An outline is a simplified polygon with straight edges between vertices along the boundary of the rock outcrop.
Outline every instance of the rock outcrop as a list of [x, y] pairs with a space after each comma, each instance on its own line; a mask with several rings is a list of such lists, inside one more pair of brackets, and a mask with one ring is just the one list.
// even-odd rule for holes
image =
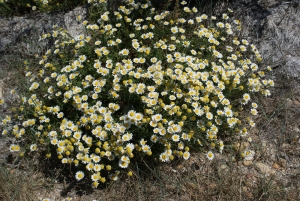
[[243, 27], [242, 35], [247, 36], [249, 40], [256, 44], [264, 59], [264, 63], [271, 66], [272, 68], [276, 68], [280, 67], [280, 71], [292, 77], [300, 77], [300, 9], [299, 2], [295, 1], [269, 0], [258, 0], [254, 1], [244, 0], [234, 0], [231, 5], [232, 6], [236, 17], [242, 21]]

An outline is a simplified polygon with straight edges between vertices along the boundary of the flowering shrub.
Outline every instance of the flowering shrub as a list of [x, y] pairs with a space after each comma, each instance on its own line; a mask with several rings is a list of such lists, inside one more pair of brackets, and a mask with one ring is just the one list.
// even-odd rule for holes
[[[22, 97], [21, 105], [14, 109], [16, 118], [21, 122], [3, 130], [2, 135], [11, 134], [26, 146], [11, 145], [10, 151], [23, 153], [39, 150], [48, 150], [47, 157], [51, 157], [51, 150], [55, 149], [59, 160], [76, 166], [78, 170], [75, 176], [78, 181], [89, 176], [95, 187], [106, 179], [117, 180], [119, 172], [124, 172], [135, 158], [146, 157], [164, 162], [172, 161], [176, 157], [187, 160], [190, 156], [190, 149], [197, 150], [206, 148], [208, 160], [214, 159], [214, 153], [223, 151], [225, 137], [234, 135], [246, 136], [249, 128], [256, 125], [250, 117], [257, 114], [257, 104], [252, 101], [252, 96], [257, 93], [270, 96], [269, 87], [274, 85], [273, 81], [264, 78], [264, 72], [258, 70], [258, 66], [253, 60], [261, 61], [261, 56], [255, 46], [236, 36], [241, 27], [239, 21], [230, 19], [231, 9], [219, 18], [198, 13], [197, 8], [184, 7], [182, 13], [165, 11], [161, 13], [156, 13], [150, 2], [146, 1], [136, 3], [132, 0], [125, 0], [117, 11], [97, 13], [97, 22], [82, 21], [87, 30], [87, 36], [81, 35], [72, 39], [66, 31], [55, 26], [52, 33], [43, 34], [40, 40], [55, 39], [55, 47], [46, 51], [39, 61], [41, 68], [36, 72], [30, 69], [31, 64], [26, 62], [26, 75], [29, 79], [29, 97]], [[249, 118], [240, 118], [241, 111], [248, 105]], [[106, 6], [105, 0], [92, 2], [93, 6]], [[12, 118], [8, 116], [2, 122], [3, 126], [10, 124]]]

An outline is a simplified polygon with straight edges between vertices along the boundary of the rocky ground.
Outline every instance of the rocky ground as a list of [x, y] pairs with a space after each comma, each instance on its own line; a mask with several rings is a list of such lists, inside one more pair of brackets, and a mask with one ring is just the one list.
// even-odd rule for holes
[[[176, 162], [172, 166], [152, 167], [150, 172], [140, 170], [141, 175], [121, 182], [112, 184], [106, 188], [90, 193], [85, 193], [77, 187], [60, 180], [51, 179], [53, 185], [46, 188], [37, 185], [37, 189], [32, 187], [38, 198], [50, 197], [54, 200], [63, 200], [68, 196], [74, 198], [73, 200], [114, 200], [118, 199], [131, 200], [300, 200], [300, 47], [300, 7], [298, 1], [266, 0], [234, 0], [227, 3], [220, 3], [215, 10], [230, 7], [235, 11], [236, 18], [242, 20], [243, 30], [242, 36], [255, 43], [263, 56], [265, 66], [270, 65], [273, 69], [271, 77], [275, 82], [275, 87], [271, 97], [266, 99], [257, 98], [261, 111], [256, 120], [256, 127], [250, 131], [251, 142], [236, 143], [236, 150], [251, 150], [255, 154], [241, 161], [231, 162], [231, 156], [235, 153], [226, 153], [216, 156], [212, 162], [208, 162], [203, 154], [193, 154], [190, 161], [182, 162]], [[77, 22], [72, 20], [72, 16], [85, 13], [85, 8], [78, 8], [66, 14], [45, 15], [14, 17], [10, 19], [0, 18], [0, 98], [7, 97], [8, 103], [0, 115], [5, 115], [10, 101], [14, 102], [14, 98], [8, 95], [11, 88], [9, 79], [15, 79], [13, 71], [20, 68], [9, 66], [11, 59], [15, 60], [33, 56], [45, 48], [48, 44], [38, 44], [37, 39], [39, 34], [50, 30], [53, 24], [64, 26], [74, 35], [84, 31]], [[26, 169], [14, 170], [7, 151], [10, 139], [0, 136], [0, 166], [5, 168], [9, 174], [29, 175], [33, 176], [42, 183], [49, 182], [42, 173], [31, 172]], [[151, 175], [147, 177], [140, 177], [143, 173]]]

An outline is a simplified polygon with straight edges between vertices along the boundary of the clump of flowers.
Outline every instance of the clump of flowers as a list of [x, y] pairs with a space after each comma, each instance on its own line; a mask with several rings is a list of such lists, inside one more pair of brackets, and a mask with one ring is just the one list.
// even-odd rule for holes
[[[254, 60], [261, 61], [261, 56], [255, 46], [244, 39], [236, 38], [237, 33], [240, 29], [239, 20], [233, 20], [229, 17], [231, 10], [219, 18], [198, 13], [198, 9], [185, 7], [181, 14], [165, 11], [158, 14], [148, 1], [125, 0], [117, 11], [98, 13], [97, 22], [82, 21], [89, 34], [71, 38], [66, 31], [55, 26], [52, 33], [42, 35], [41, 40], [55, 39], [55, 47], [46, 51], [39, 61], [41, 68], [37, 73], [30, 70], [30, 64], [25, 62], [27, 75], [30, 81], [28, 97], [22, 97], [21, 105], [16, 108], [16, 118], [21, 122], [10, 129], [3, 130], [2, 134], [12, 134], [20, 142], [27, 141], [26, 146], [11, 145], [11, 151], [31, 152], [41, 149], [49, 151], [46, 157], [51, 157], [50, 151], [54, 149], [62, 163], [73, 164], [78, 170], [75, 176], [78, 181], [86, 177], [91, 178], [95, 187], [101, 182], [118, 179], [119, 173], [124, 172], [133, 175], [128, 171], [131, 162], [137, 158], [146, 157], [164, 162], [168, 162], [176, 158], [190, 159], [190, 149], [197, 150], [202, 147], [209, 151], [205, 154], [210, 161], [214, 158], [214, 153], [224, 151], [224, 140], [228, 136], [247, 136], [248, 128], [256, 126], [251, 117], [257, 114], [257, 104], [252, 101], [254, 94], [270, 95], [269, 87], [274, 85], [273, 81], [264, 78], [264, 72], [259, 70]], [[240, 114], [244, 107], [250, 109], [248, 118], [241, 118]], [[107, 6], [105, 1], [88, 1], [95, 6]], [[7, 117], [1, 122], [7, 126], [11, 121], [11, 117]]]

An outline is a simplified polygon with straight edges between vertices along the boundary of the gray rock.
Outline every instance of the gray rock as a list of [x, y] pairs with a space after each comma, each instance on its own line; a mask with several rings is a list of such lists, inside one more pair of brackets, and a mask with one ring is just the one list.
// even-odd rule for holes
[[69, 12], [64, 15], [64, 19], [65, 25], [67, 29], [69, 34], [74, 38], [79, 35], [82, 34], [86, 34], [85, 27], [81, 22], [76, 20], [77, 18], [77, 16], [81, 15], [83, 20], [86, 16], [87, 11], [86, 8], [82, 7], [79, 7]]
[[278, 72], [281, 72], [292, 77], [298, 77], [300, 74], [299, 60], [300, 44], [300, 9], [299, 2], [295, 1], [267, 0], [250, 1], [246, 0], [235, 0], [232, 4], [234, 12], [235, 18], [240, 19], [242, 23], [243, 30], [241, 36], [254, 43], [260, 52], [264, 59], [264, 64], [269, 65], [274, 68], [279, 68]]
[[[285, 71], [291, 75], [294, 75], [295, 69], [292, 68], [294, 61], [297, 61], [297, 57], [299, 53], [300, 47], [300, 15], [299, 8], [294, 8], [287, 4], [283, 4], [271, 10], [271, 14], [266, 19], [265, 27], [260, 45], [260, 50], [264, 57], [268, 59], [273, 63], [284, 60], [287, 67], [286, 69], [284, 68]], [[290, 54], [289, 58], [285, 57]], [[298, 68], [299, 71], [299, 65]]]
[[288, 57], [287, 61], [285, 65], [284, 70], [285, 71], [293, 77], [299, 77], [300, 75], [300, 57]]
[[258, 4], [265, 8], [273, 7], [276, 6], [280, 5], [282, 2], [282, 0], [258, 0]]
[[72, 37], [76, 37], [77, 35], [85, 33], [85, 29], [84, 25], [76, 20], [77, 15], [82, 15], [83, 20], [86, 16], [87, 11], [85, 7], [79, 7], [65, 14], [59, 14], [53, 15], [45, 13], [40, 14], [33, 16], [24, 16], [20, 17], [16, 16], [8, 19], [0, 18], [0, 54], [6, 51], [12, 51], [17, 50], [23, 54], [29, 55], [33, 55], [41, 52], [48, 44], [44, 42], [39, 41], [39, 37], [44, 33], [51, 32], [53, 25], [58, 25], [59, 27], [66, 28], [68, 32]]
[[44, 42], [39, 41], [39, 38], [42, 33], [50, 32], [52, 30], [52, 26], [56, 24], [63, 27], [64, 26], [63, 21], [61, 14], [53, 15], [43, 13], [43, 14], [32, 16], [26, 16], [21, 17], [15, 16], [9, 19], [0, 18], [0, 54], [16, 52], [26, 55], [32, 55], [42, 52], [40, 51], [48, 45]]

